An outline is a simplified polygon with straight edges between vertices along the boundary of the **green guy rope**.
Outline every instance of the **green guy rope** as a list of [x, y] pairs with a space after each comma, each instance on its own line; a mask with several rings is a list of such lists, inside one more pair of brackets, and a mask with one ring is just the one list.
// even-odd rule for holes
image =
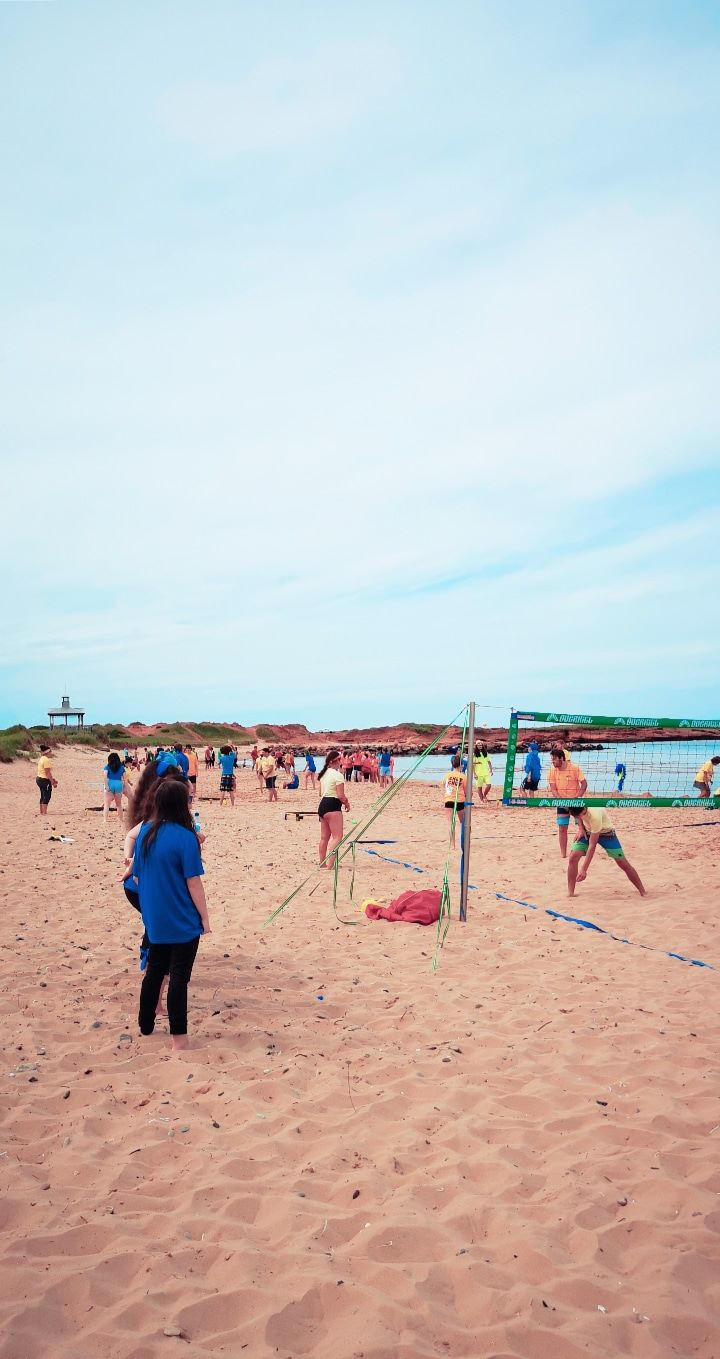
[[[356, 822], [337, 845], [264, 921], [263, 928], [272, 923], [304, 889], [320, 871], [326, 868], [327, 861], [332, 855], [336, 856], [333, 906], [336, 911], [337, 887], [337, 870], [340, 861], [349, 852], [354, 853], [355, 844], [365, 833], [391, 801], [404, 787], [410, 777], [439, 743], [466, 710], [467, 704], [422, 752], [408, 771], [385, 791], [370, 808], [372, 813], [358, 830]], [[341, 855], [340, 851], [344, 844], [345, 847]], [[360, 922], [343, 922], [356, 924]]]

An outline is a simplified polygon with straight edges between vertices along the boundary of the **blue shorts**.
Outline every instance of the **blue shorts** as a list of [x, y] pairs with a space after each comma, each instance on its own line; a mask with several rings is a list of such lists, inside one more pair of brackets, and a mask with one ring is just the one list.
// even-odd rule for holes
[[112, 780], [108, 779], [108, 791], [112, 794], [118, 794], [122, 793], [122, 781]]
[[558, 810], [557, 817], [557, 823], [558, 827], [568, 827], [570, 822], [570, 815], [562, 812]]

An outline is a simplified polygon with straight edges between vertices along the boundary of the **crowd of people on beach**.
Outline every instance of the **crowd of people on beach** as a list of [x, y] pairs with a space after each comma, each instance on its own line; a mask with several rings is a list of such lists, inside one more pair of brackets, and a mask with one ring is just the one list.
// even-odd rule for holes
[[[114, 807], [119, 825], [124, 825], [123, 796], [128, 803], [122, 886], [129, 901], [141, 915], [145, 929], [140, 949], [142, 980], [139, 1009], [140, 1033], [152, 1034], [166, 983], [168, 1017], [173, 1048], [187, 1046], [187, 991], [201, 937], [211, 930], [203, 883], [202, 847], [204, 840], [199, 813], [192, 810], [197, 791], [199, 756], [192, 745], [177, 744], [109, 753], [103, 769], [104, 787], [103, 816], [106, 823]], [[547, 781], [549, 794], [555, 801], [560, 856], [567, 861], [568, 895], [574, 896], [576, 885], [585, 880], [597, 848], [602, 848], [643, 897], [646, 892], [637, 870], [627, 860], [608, 808], [583, 806], [589, 782], [565, 743], [552, 746]], [[388, 788], [394, 781], [395, 762], [391, 752], [329, 749], [319, 772], [313, 752], [304, 752], [303, 787], [319, 791], [318, 865], [333, 870], [344, 832], [343, 814], [351, 810], [346, 786], [361, 783]], [[300, 780], [293, 750], [255, 745], [241, 767], [249, 766], [269, 804], [278, 801], [278, 779], [286, 792], [298, 791]], [[442, 782], [444, 809], [450, 828], [450, 845], [455, 848], [455, 831], [467, 805], [469, 759], [455, 752]], [[220, 774], [219, 803], [234, 803], [241, 757], [236, 746], [226, 743], [220, 746], [216, 759]], [[485, 742], [476, 743], [472, 753], [473, 799], [480, 808], [488, 803], [494, 770]], [[42, 745], [35, 778], [40, 794], [40, 814], [45, 817], [56, 784], [50, 747]], [[530, 741], [525, 759], [523, 789], [534, 793], [540, 785], [541, 764], [536, 742]], [[711, 756], [698, 769], [693, 786], [698, 797], [709, 799], [720, 756]], [[204, 753], [206, 772], [216, 768], [215, 747], [208, 746]], [[575, 830], [568, 859], [569, 826], [573, 819]]]

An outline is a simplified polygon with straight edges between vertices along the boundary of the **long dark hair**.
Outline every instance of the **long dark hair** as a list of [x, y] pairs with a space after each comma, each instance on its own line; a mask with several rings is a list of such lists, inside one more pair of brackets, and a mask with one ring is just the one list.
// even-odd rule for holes
[[154, 843], [161, 826], [166, 823], [177, 824], [192, 832], [194, 828], [189, 808], [187, 788], [183, 780], [164, 778], [158, 784], [155, 793], [149, 821], [149, 829], [143, 841], [143, 858], [147, 857], [149, 851]]
[[326, 753], [325, 762], [318, 779], [318, 783], [321, 780], [327, 771], [331, 763], [340, 757], [341, 752], [335, 748]]
[[134, 826], [143, 821], [151, 820], [155, 796], [158, 787], [166, 780], [182, 782], [187, 794], [187, 786], [184, 781], [180, 770], [175, 766], [169, 766], [162, 775], [158, 776], [155, 763], [151, 762], [144, 767], [130, 800], [128, 816], [130, 825]]
[[107, 763], [108, 769], [110, 773], [115, 774], [119, 771], [122, 766], [122, 762], [119, 755], [115, 752], [111, 752], [108, 754]]

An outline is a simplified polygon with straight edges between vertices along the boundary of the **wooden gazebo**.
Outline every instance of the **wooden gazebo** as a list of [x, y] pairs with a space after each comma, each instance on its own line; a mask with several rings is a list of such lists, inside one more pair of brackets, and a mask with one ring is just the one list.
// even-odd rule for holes
[[55, 724], [56, 719], [59, 723], [64, 718], [64, 724], [67, 728], [69, 718], [76, 718], [78, 729], [83, 728], [84, 722], [85, 710], [75, 707], [71, 707], [69, 696], [63, 696], [60, 708], [52, 708], [48, 710], [49, 724], [51, 729]]

